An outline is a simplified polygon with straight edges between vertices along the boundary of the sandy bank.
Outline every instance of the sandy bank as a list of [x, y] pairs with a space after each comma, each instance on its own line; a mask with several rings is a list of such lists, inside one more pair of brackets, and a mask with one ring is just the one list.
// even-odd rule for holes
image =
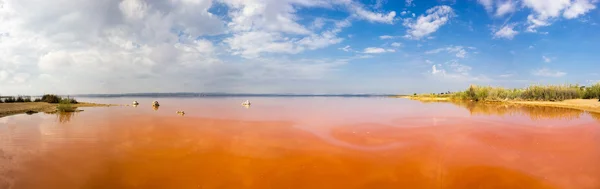
[[405, 98], [414, 100], [431, 101], [450, 101], [450, 99], [446, 97], [434, 97], [418, 96], [404, 96], [399, 98]]
[[[58, 104], [53, 104], [42, 102], [28, 102], [26, 103], [0, 103], [0, 117], [3, 117], [11, 115], [25, 113], [29, 111], [42, 112], [50, 112], [55, 111]], [[81, 102], [77, 104], [72, 104], [73, 107], [103, 107], [114, 106], [116, 105], [104, 104], [99, 104], [93, 103]]]
[[508, 103], [520, 104], [533, 105], [545, 106], [556, 107], [569, 108], [582, 110], [590, 112], [600, 113], [600, 102], [596, 99], [573, 99], [569, 100], [566, 100], [558, 102], [535, 101], [508, 101]]
[[[508, 103], [515, 104], [532, 105], [543, 106], [554, 107], [569, 108], [587, 111], [589, 112], [600, 113], [600, 102], [596, 99], [573, 99], [567, 100], [557, 102], [541, 101], [520, 101], [516, 100], [504, 101], [498, 101], [498, 103]], [[406, 96], [402, 98], [407, 98], [412, 100], [427, 101], [451, 101], [451, 99], [446, 97], [433, 97], [411, 96]]]

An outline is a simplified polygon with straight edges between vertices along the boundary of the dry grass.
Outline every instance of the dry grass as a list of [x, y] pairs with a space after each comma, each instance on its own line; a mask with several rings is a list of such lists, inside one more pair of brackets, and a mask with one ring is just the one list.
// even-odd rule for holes
[[[41, 112], [53, 112], [57, 111], [57, 104], [52, 104], [44, 102], [29, 102], [27, 103], [0, 103], [0, 117], [4, 117], [6, 116], [24, 113], [28, 111]], [[71, 108], [84, 107], [103, 107], [116, 106], [111, 104], [99, 104], [81, 102], [77, 104], [71, 104]]]

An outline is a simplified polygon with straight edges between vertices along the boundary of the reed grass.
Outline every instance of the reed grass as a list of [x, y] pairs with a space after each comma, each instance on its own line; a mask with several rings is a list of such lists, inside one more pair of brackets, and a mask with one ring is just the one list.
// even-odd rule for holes
[[74, 112], [76, 111], [76, 107], [73, 107], [70, 99], [63, 99], [59, 104], [57, 107], [57, 110], [60, 112]]
[[488, 101], [524, 100], [529, 101], [561, 101], [571, 99], [593, 99], [600, 98], [600, 83], [598, 83], [588, 87], [577, 85], [534, 85], [520, 89], [509, 89], [500, 87], [482, 86], [471, 85], [468, 89], [460, 92], [451, 93], [451, 92], [435, 94], [436, 93], [415, 95], [421, 97], [439, 97], [444, 98], [444, 97], [456, 100]]

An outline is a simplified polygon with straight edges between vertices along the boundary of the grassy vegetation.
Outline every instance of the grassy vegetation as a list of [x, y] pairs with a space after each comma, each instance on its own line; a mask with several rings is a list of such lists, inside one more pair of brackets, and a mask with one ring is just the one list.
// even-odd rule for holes
[[64, 100], [68, 100], [71, 104], [78, 104], [78, 101], [72, 98], [66, 98], [51, 94], [46, 94], [41, 97], [42, 98], [37, 98], [33, 100], [30, 96], [21, 96], [13, 97], [11, 96], [3, 97], [3, 99], [0, 99], [0, 103], [15, 103], [34, 102], [42, 102], [53, 103], [55, 104], [60, 103]]
[[16, 98], [14, 97], [5, 97], [3, 101], [5, 103], [15, 103], [16, 102]]
[[549, 85], [547, 86], [535, 85], [522, 89], [508, 89], [500, 87], [483, 87], [472, 85], [464, 91], [453, 93], [451, 92], [435, 94], [436, 93], [428, 94], [414, 95], [421, 97], [432, 97], [447, 98], [459, 100], [486, 101], [524, 100], [531, 101], [559, 101], [571, 99], [591, 99], [600, 98], [600, 83], [588, 87], [576, 85]]
[[58, 106], [57, 105], [57, 110], [60, 112], [75, 112], [77, 108], [72, 106], [71, 99], [62, 99]]

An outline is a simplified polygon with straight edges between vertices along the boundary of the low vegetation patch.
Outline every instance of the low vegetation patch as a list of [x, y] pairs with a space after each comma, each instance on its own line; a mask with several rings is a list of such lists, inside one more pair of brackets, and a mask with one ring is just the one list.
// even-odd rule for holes
[[4, 103], [15, 103], [17, 101], [15, 97], [5, 97], [3, 100]]
[[57, 109], [57, 111], [62, 112], [74, 112], [76, 111], [76, 107], [72, 106], [72, 104], [70, 99], [64, 99], [58, 104]]
[[67, 100], [72, 104], [78, 104], [78, 101], [72, 98], [66, 98], [51, 94], [46, 94], [39, 98], [35, 98], [34, 100], [29, 96], [16, 96], [18, 97], [9, 96], [0, 98], [0, 103], [16, 103], [35, 102], [43, 102], [55, 104], [61, 103], [63, 100]]
[[526, 88], [518, 89], [509, 89], [498, 87], [484, 86], [484, 87], [472, 85], [464, 91], [458, 92], [450, 92], [426, 94], [415, 94], [412, 96], [421, 97], [430, 97], [445, 98], [457, 100], [488, 101], [524, 100], [529, 101], [561, 101], [571, 99], [593, 99], [600, 98], [600, 83], [588, 87], [576, 85], [550, 85], [546, 86], [538, 85], [533, 85]]

